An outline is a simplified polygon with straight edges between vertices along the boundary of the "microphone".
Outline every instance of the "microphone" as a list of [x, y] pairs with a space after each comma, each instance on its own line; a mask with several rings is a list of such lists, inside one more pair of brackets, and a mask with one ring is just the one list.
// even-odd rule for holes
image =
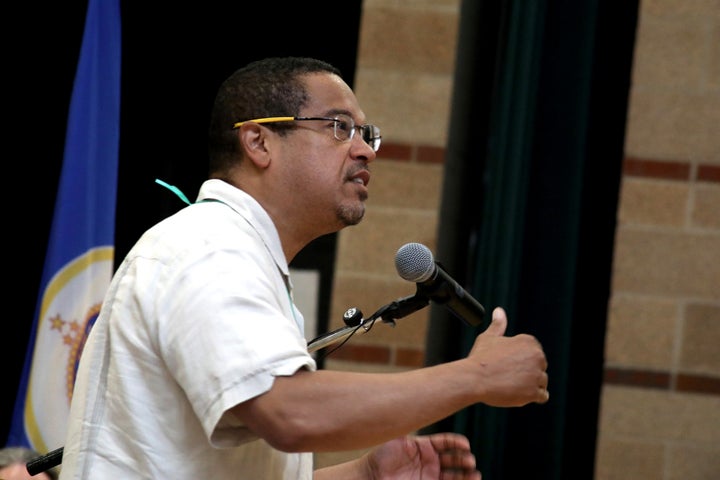
[[29, 474], [33, 476], [46, 471], [61, 464], [64, 450], [64, 447], [60, 447], [44, 455], [32, 459], [26, 463], [26, 469]]
[[436, 263], [431, 252], [426, 246], [419, 243], [409, 243], [402, 246], [396, 253], [395, 262], [396, 270], [402, 279], [417, 283], [417, 293], [423, 295], [431, 300], [443, 305], [452, 313], [467, 324], [473, 326], [481, 325], [485, 311], [484, 307], [467, 292]]

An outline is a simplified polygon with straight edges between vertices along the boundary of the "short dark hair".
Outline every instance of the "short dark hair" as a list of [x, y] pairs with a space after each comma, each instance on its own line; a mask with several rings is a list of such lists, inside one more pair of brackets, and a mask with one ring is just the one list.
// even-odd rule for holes
[[252, 62], [237, 70], [222, 83], [216, 95], [211, 115], [208, 139], [209, 170], [211, 174], [220, 174], [239, 161], [241, 153], [237, 137], [232, 128], [234, 123], [256, 118], [297, 115], [308, 100], [305, 86], [299, 78], [304, 75], [324, 72], [341, 76], [339, 69], [324, 61], [305, 57], [272, 57]]

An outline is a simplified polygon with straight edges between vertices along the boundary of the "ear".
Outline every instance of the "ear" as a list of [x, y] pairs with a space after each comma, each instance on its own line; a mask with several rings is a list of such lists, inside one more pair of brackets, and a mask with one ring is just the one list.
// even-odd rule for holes
[[266, 168], [270, 162], [270, 156], [268, 146], [268, 140], [269, 130], [256, 123], [249, 122], [242, 125], [238, 130], [238, 139], [247, 159], [249, 160], [259, 168]]

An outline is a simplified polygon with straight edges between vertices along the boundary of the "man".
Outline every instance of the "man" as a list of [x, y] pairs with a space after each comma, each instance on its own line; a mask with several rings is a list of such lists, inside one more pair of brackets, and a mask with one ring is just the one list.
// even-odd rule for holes
[[418, 437], [411, 433], [478, 401], [501, 407], [548, 401], [545, 356], [539, 343], [529, 335], [503, 337], [507, 321], [502, 309], [495, 309], [492, 322], [466, 359], [403, 373], [379, 374], [317, 370], [303, 335], [303, 317], [293, 304], [288, 264], [311, 240], [362, 221], [370, 178], [369, 166], [380, 143], [380, 129], [368, 124], [353, 92], [332, 65], [308, 58], [274, 58], [252, 63], [229, 77], [220, 87], [213, 108], [209, 137], [209, 179], [202, 185], [196, 202], [148, 230], [131, 250], [114, 277], [80, 360], [62, 465], [61, 479], [114, 478], [313, 479], [312, 452], [361, 449], [381, 445], [357, 460], [316, 471], [313, 478], [444, 478], [480, 478], [467, 438], [452, 433]]

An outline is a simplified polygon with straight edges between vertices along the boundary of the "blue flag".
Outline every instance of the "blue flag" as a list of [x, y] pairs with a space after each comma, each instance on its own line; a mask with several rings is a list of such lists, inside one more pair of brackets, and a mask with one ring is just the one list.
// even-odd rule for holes
[[7, 443], [14, 446], [26, 445], [44, 454], [64, 444], [70, 403], [77, 364], [87, 335], [94, 322], [113, 273], [115, 219], [120, 123], [121, 28], [119, 0], [89, 0], [78, 64], [70, 104], [62, 168], [36, 311]]

